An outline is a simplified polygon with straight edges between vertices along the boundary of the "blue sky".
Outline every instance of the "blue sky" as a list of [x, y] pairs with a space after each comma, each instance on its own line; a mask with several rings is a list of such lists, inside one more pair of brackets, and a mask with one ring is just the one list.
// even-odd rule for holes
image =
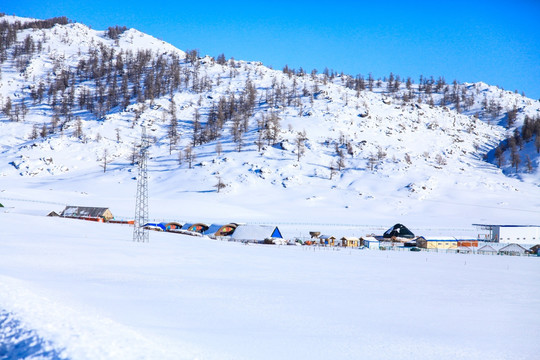
[[159, 0], [149, 1], [55, 0], [0, 0], [0, 11], [10, 15], [40, 18], [64, 16], [98, 30], [117, 25], [132, 27], [166, 41], [181, 49], [199, 49], [201, 53], [216, 56], [221, 53], [237, 59], [262, 61], [266, 65], [281, 69], [286, 63], [289, 67], [322, 70], [326, 67], [354, 75], [371, 73], [376, 77], [382, 77], [392, 72], [403, 77], [411, 76], [417, 83], [419, 75], [444, 76], [447, 81], [473, 82], [480, 81], [525, 93], [529, 97], [540, 100], [540, 0], [488, 1], [345, 1], [220, 1], [169, 1]]

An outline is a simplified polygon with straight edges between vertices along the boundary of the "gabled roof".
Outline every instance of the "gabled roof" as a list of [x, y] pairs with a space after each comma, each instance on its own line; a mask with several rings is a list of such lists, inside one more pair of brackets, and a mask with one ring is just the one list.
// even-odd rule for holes
[[60, 216], [69, 217], [86, 217], [97, 218], [103, 216], [108, 209], [109, 208], [95, 207], [89, 207], [71, 206], [67, 206], [62, 212]]
[[336, 239], [336, 237], [331, 235], [320, 235], [320, 237], [319, 237], [321, 240]]
[[519, 244], [512, 243], [506, 246], [505, 246], [498, 251], [502, 252], [514, 252], [525, 253], [527, 250]]
[[479, 252], [492, 252], [497, 253], [498, 251], [491, 246], [489, 245], [485, 245], [483, 246], [476, 251]]
[[274, 238], [283, 238], [282, 234], [281, 233], [281, 232], [277, 226], [276, 226], [273, 232], [272, 233], [271, 237]]
[[365, 236], [361, 237], [361, 240], [366, 241], [379, 241], [379, 239], [378, 239], [373, 236], [367, 235], [369, 236]]

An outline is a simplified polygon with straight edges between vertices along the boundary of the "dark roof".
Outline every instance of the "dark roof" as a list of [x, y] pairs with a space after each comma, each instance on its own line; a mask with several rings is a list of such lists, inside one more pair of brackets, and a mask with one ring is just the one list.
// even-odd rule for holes
[[108, 208], [92, 207], [67, 206], [62, 212], [60, 216], [69, 217], [89, 217], [96, 218], [101, 217]]
[[390, 238], [394, 237], [407, 238], [411, 239], [415, 237], [413, 233], [406, 227], [403, 225], [398, 223], [386, 231], [383, 236], [385, 238]]

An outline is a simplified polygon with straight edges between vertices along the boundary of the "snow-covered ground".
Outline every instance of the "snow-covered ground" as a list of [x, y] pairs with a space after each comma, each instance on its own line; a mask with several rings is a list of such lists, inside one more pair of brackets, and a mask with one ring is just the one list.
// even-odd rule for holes
[[540, 301], [540, 263], [536, 257], [516, 257], [358, 250], [315, 249], [307, 247], [247, 245], [152, 231], [149, 243], [132, 243], [132, 227], [5, 212], [0, 214], [0, 306], [26, 329], [32, 329], [65, 359], [330, 359], [536, 359], [540, 350], [537, 338], [540, 328], [537, 318]]

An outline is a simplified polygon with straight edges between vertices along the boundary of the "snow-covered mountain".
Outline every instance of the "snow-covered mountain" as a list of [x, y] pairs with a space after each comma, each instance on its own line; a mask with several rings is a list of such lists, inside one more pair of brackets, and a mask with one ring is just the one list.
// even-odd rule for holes
[[[367, 230], [401, 221], [417, 227], [466, 227], [473, 223], [537, 223], [540, 201], [537, 141], [540, 137], [540, 102], [484, 83], [446, 83], [443, 78], [423, 78], [417, 83], [392, 74], [384, 79], [323, 72], [269, 68], [260, 63], [198, 55], [198, 50], [184, 51], [136, 30], [115, 27], [100, 32], [61, 17], [50, 22], [3, 15], [1, 22], [0, 143], [0, 199], [41, 201], [60, 204], [108, 206], [120, 217], [131, 217], [134, 201], [137, 153], [143, 124], [152, 138], [149, 163], [151, 216], [158, 219], [316, 224], [321, 226], [364, 225]], [[217, 193], [218, 180], [226, 186]], [[522, 136], [524, 126], [533, 133]]]

